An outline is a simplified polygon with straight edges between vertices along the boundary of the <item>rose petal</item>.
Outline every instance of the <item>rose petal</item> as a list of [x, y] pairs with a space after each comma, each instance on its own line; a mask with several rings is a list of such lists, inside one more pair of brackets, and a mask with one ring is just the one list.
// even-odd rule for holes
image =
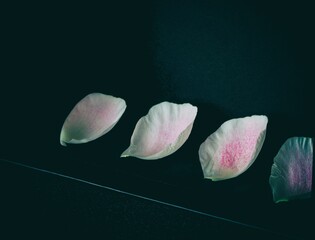
[[268, 118], [265, 116], [256, 116], [234, 119], [224, 122], [219, 129], [208, 137], [201, 145], [199, 151], [199, 156], [204, 176], [206, 178], [212, 179], [214, 181], [223, 180], [235, 177], [247, 170], [255, 160], [261, 150], [265, 137]]
[[94, 140], [99, 137], [111, 130], [118, 121], [123, 114], [126, 108], [126, 104], [123, 99], [114, 97], [109, 95], [105, 95], [100, 93], [93, 93], [88, 95], [79, 102], [75, 106], [66, 119], [63, 125], [60, 136], [60, 141], [61, 145], [66, 146], [67, 143], [71, 143], [75, 144], [84, 143]]
[[273, 198], [274, 202], [279, 203], [277, 202], [286, 201], [298, 198], [306, 198], [311, 196], [312, 184], [312, 175], [313, 153], [313, 144], [311, 138], [301, 137], [294, 137], [288, 139], [282, 146], [274, 159], [274, 162], [271, 169], [271, 174], [269, 180], [270, 185], [272, 190]]
[[171, 154], [178, 150], [188, 138], [192, 129], [194, 120], [197, 114], [197, 108], [188, 103], [184, 104], [178, 104], [167, 102], [163, 102], [156, 105], [151, 108], [146, 116], [142, 117], [137, 123], [131, 138], [131, 142], [129, 148], [122, 153], [121, 157], [125, 157], [132, 156], [143, 159], [157, 159], [162, 158]]

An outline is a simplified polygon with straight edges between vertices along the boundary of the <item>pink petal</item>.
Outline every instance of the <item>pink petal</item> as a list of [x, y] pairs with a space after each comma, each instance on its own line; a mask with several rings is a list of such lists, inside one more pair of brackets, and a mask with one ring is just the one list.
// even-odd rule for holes
[[274, 164], [272, 165], [270, 179], [269, 177], [269, 182], [272, 189], [273, 197], [274, 202], [279, 203], [277, 202], [286, 201], [298, 198], [305, 198], [310, 197], [312, 188], [313, 148], [312, 138], [300, 137], [294, 137], [288, 139], [282, 146], [274, 159]]
[[61, 145], [66, 146], [67, 143], [72, 143], [76, 144], [81, 143], [85, 143], [94, 140], [99, 137], [103, 135], [112, 129], [118, 121], [123, 114], [126, 108], [126, 104], [123, 99], [114, 97], [109, 95], [105, 95], [100, 93], [93, 93], [88, 95], [79, 102], [75, 106], [66, 119], [63, 125], [60, 136], [60, 141]]
[[235, 177], [247, 170], [255, 160], [261, 149], [265, 138], [266, 128], [268, 120], [267, 116], [256, 116], [234, 119], [224, 122], [219, 129], [208, 137], [201, 145], [199, 151], [199, 156], [204, 176], [206, 178], [212, 179], [214, 181], [223, 180]]
[[194, 120], [197, 114], [197, 107], [187, 103], [185, 104], [178, 104], [167, 102], [163, 102], [152, 107], [147, 115], [141, 118], [137, 123], [131, 138], [131, 142], [129, 148], [120, 155], [124, 157], [132, 156], [143, 159], [158, 159], [170, 155], [180, 148], [188, 138], [192, 129]]

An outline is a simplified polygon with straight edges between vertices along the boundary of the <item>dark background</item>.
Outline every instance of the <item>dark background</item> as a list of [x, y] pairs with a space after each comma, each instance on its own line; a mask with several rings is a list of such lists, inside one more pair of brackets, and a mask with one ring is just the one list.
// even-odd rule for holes
[[[311, 233], [311, 222], [306, 218], [313, 215], [312, 199], [279, 204], [273, 203], [268, 181], [273, 158], [287, 138], [295, 136], [315, 137], [315, 127], [313, 90], [314, 36], [314, 7], [306, 1], [295, 3], [280, 1], [205, 1], [199, 0], [163, 1], [110, 1], [101, 5], [67, 4], [16, 3], [2, 8], [4, 12], [2, 26], [0, 107], [1, 111], [1, 123], [0, 158], [9, 160], [61, 173], [196, 210], [289, 235], [304, 236]], [[242, 175], [234, 179], [218, 182], [203, 179], [198, 153], [199, 145], [227, 119], [263, 113], [269, 120], [265, 143], [255, 163]], [[188, 102], [199, 107], [192, 134], [182, 148], [172, 155], [157, 161], [145, 161], [134, 158], [119, 158], [120, 154], [128, 147], [131, 135], [138, 119], [147, 113], [151, 106], [165, 100], [179, 103]], [[127, 103], [127, 110], [113, 130], [99, 139], [87, 144], [62, 147], [59, 143], [59, 136], [63, 121], [77, 102], [90, 92], [99, 92], [123, 98]], [[14, 188], [21, 189], [16, 193], [6, 191], [8, 209], [18, 218], [21, 209], [9, 204], [11, 198], [24, 196], [22, 182], [36, 200], [42, 195], [48, 206], [56, 204], [54, 197], [60, 196], [61, 209], [68, 208], [66, 193], [70, 187], [55, 192], [42, 175], [34, 180], [28, 171], [19, 174], [19, 170], [4, 163], [2, 184], [8, 189]], [[85, 213], [80, 210], [87, 203], [71, 195], [77, 215], [69, 215], [69, 219], [85, 219]], [[33, 204], [32, 211], [41, 211], [45, 206]], [[63, 186], [63, 180], [56, 180]], [[101, 196], [98, 201], [106, 201]], [[153, 211], [160, 211], [151, 206]]]

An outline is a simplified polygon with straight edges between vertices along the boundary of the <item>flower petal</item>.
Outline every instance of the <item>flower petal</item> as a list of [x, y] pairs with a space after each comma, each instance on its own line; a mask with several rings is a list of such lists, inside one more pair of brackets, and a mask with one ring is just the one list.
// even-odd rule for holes
[[271, 174], [269, 180], [273, 195], [273, 200], [277, 203], [283, 201], [287, 201], [292, 199], [301, 198], [305, 198], [310, 197], [312, 188], [312, 175], [313, 153], [313, 144], [311, 138], [301, 137], [294, 137], [288, 139], [282, 146], [274, 159], [274, 162], [271, 169]]
[[129, 148], [122, 153], [121, 157], [125, 157], [132, 156], [143, 159], [158, 159], [170, 155], [180, 148], [188, 138], [192, 129], [194, 120], [197, 114], [197, 108], [188, 103], [182, 104], [178, 104], [167, 102], [163, 102], [156, 105], [151, 108], [146, 116], [142, 117], [137, 123], [131, 138], [131, 142]]
[[260, 116], [254, 115], [254, 116], [229, 120], [223, 123], [219, 129], [208, 137], [201, 145], [199, 151], [199, 157], [205, 179], [206, 178], [212, 179], [214, 181], [223, 180], [235, 177], [247, 170], [255, 160], [261, 150], [265, 137], [268, 118], [265, 116]]
[[60, 136], [60, 141], [61, 145], [66, 146], [67, 143], [72, 143], [76, 144], [81, 143], [85, 143], [94, 140], [99, 137], [111, 130], [118, 121], [123, 114], [126, 108], [126, 104], [123, 99], [99, 93], [93, 93], [88, 95], [79, 102], [75, 106], [66, 119], [63, 125]]

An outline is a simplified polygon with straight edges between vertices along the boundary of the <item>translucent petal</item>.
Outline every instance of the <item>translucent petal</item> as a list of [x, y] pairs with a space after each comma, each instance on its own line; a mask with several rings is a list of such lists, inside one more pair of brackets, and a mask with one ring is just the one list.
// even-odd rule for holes
[[142, 117], [137, 123], [131, 138], [130, 147], [122, 153], [121, 157], [125, 157], [132, 156], [143, 159], [157, 159], [162, 158], [171, 154], [178, 150], [188, 138], [192, 129], [194, 120], [197, 114], [197, 108], [188, 103], [182, 104], [178, 104], [167, 102], [163, 102], [156, 105], [151, 108], [146, 116]]
[[271, 169], [271, 174], [269, 180], [270, 185], [272, 190], [273, 198], [274, 202], [288, 201], [289, 200], [299, 198], [305, 198], [310, 197], [312, 188], [313, 148], [312, 138], [300, 137], [294, 137], [288, 139], [282, 146], [274, 159], [274, 162]]
[[223, 180], [235, 177], [247, 170], [255, 160], [261, 150], [265, 137], [268, 118], [265, 116], [260, 116], [254, 115], [254, 116], [229, 120], [223, 123], [218, 130], [209, 136], [201, 145], [199, 149], [199, 157], [205, 179], [206, 178], [212, 179], [214, 181]]
[[121, 117], [126, 109], [126, 104], [123, 99], [99, 93], [93, 93], [88, 95], [75, 105], [75, 106], [66, 119], [63, 125], [60, 136], [60, 142], [64, 147], [68, 143], [76, 144], [89, 142], [103, 135], [112, 129]]

